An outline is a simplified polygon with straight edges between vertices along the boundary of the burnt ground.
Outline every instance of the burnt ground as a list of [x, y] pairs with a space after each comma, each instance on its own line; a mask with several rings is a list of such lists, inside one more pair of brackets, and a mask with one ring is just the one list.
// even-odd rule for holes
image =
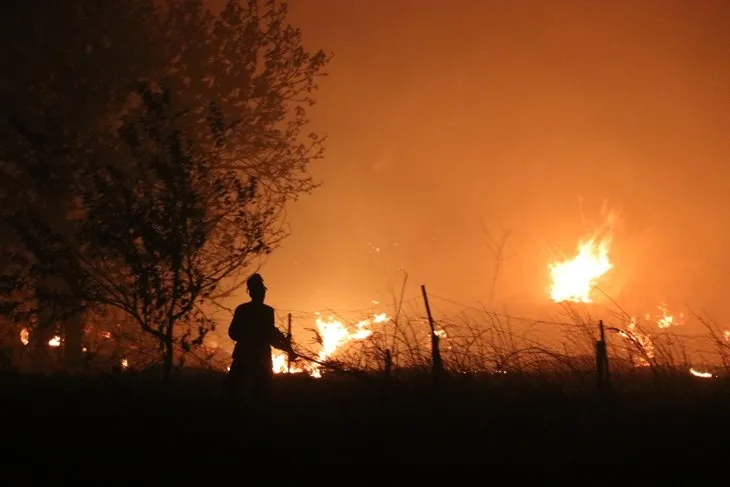
[[393, 380], [350, 378], [316, 380], [302, 377], [278, 377], [270, 417], [246, 417], [223, 403], [221, 392], [223, 375], [211, 373], [177, 377], [171, 385], [161, 386], [158, 379], [133, 374], [111, 377], [49, 377], [10, 375], [1, 377], [4, 462], [6, 467], [22, 461], [34, 463], [33, 473], [41, 475], [64, 468], [77, 474], [105, 466], [105, 472], [123, 476], [133, 471], [171, 472], [173, 478], [191, 480], [196, 476], [244, 475], [237, 483], [252, 483], [247, 474], [257, 465], [273, 485], [320, 483], [352, 484], [388, 483], [392, 475], [435, 480], [440, 471], [452, 476], [471, 471], [502, 480], [476, 483], [522, 484], [520, 478], [565, 479], [571, 474], [582, 486], [617, 476], [630, 484], [637, 472], [652, 475], [668, 475], [677, 482], [685, 472], [696, 471], [710, 474], [726, 462], [730, 447], [730, 389], [724, 381], [690, 380], [658, 388], [647, 382], [616, 389], [611, 396], [599, 396], [592, 381], [566, 387], [527, 378], [452, 380], [436, 395], [427, 379]]

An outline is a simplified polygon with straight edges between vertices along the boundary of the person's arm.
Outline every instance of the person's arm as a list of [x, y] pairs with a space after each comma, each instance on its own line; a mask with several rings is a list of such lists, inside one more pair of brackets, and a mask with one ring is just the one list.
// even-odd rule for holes
[[228, 329], [228, 334], [231, 339], [237, 342], [241, 339], [243, 328], [243, 314], [242, 309], [239, 307], [235, 310], [233, 318], [230, 325]]
[[280, 350], [287, 352], [292, 352], [291, 344], [287, 336], [276, 327], [275, 322], [274, 310], [272, 308], [271, 311], [270, 318], [266, 320], [269, 321], [269, 342], [271, 346]]

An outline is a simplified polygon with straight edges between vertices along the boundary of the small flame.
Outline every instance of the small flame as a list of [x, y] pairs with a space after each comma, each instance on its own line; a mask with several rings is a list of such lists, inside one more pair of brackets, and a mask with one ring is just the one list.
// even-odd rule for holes
[[30, 334], [28, 329], [24, 327], [24, 328], [21, 329], [20, 334], [20, 340], [23, 345], [26, 346], [29, 344], [29, 340]]
[[726, 341], [730, 342], [730, 330], [725, 330], [724, 333], [724, 337]]
[[387, 320], [386, 313], [377, 314], [371, 319], [362, 320], [355, 324], [353, 332], [348, 331], [347, 327], [340, 321], [335, 319], [331, 316], [325, 321], [318, 315], [315, 322], [322, 341], [322, 347], [318, 355], [318, 361], [324, 361], [331, 357], [338, 348], [351, 341], [356, 340], [362, 340], [368, 338], [373, 332], [369, 327], [374, 323], [381, 323]]
[[679, 319], [675, 319], [674, 315], [670, 313], [666, 305], [663, 303], [657, 306], [661, 314], [657, 320], [657, 324], [660, 329], [667, 328], [673, 326], [678, 326], [683, 324], [684, 313], [680, 313], [678, 316]]
[[122, 358], [121, 363], [121, 367], [127, 369], [129, 365], [128, 360], [126, 358]]
[[643, 351], [643, 354], [636, 355], [632, 355], [632, 360], [635, 367], [646, 367], [651, 365], [646, 358], [650, 359], [654, 358], [654, 346], [650, 337], [639, 330], [636, 324], [636, 317], [631, 317], [627, 330], [621, 330], [618, 332], [620, 336], [633, 342]]
[[292, 373], [302, 373], [306, 370], [293, 363], [290, 363], [287, 369], [288, 358], [287, 354], [279, 350], [272, 350], [272, 369], [275, 374]]
[[697, 370], [693, 368], [688, 369], [692, 375], [696, 377], [705, 378], [712, 378], [713, 374], [709, 372], [702, 372]]
[[388, 315], [387, 314], [383, 312], [384, 313], [375, 314], [373, 319], [373, 323], [378, 324], [383, 323], [389, 320], [390, 319]]
[[52, 347], [59, 347], [61, 344], [61, 337], [57, 335], [56, 335], [49, 340], [48, 345]]

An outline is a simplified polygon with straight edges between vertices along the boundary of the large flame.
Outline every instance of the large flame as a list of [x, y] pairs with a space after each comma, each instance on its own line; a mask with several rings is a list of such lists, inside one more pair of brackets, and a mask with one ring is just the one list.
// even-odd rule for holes
[[611, 242], [610, 230], [602, 235], [598, 232], [585, 242], [579, 243], [577, 253], [573, 258], [548, 264], [551, 278], [550, 297], [555, 302], [573, 302], [588, 303], [592, 301], [591, 293], [598, 279], [612, 269], [613, 265], [609, 257], [609, 250]]

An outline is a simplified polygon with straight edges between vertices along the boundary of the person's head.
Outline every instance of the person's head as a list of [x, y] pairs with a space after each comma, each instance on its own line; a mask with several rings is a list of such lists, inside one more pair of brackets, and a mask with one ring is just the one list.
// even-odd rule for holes
[[265, 297], [267, 287], [264, 284], [261, 274], [255, 273], [248, 278], [247, 283], [247, 287], [248, 293], [252, 300], [258, 302], [263, 302]]

